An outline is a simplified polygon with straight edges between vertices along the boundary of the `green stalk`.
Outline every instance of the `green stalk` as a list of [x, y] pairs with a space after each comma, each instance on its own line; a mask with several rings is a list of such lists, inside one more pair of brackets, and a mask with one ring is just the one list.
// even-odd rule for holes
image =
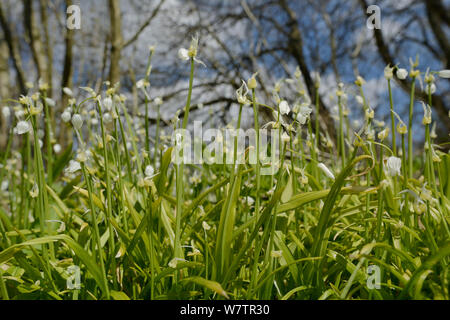
[[[112, 190], [110, 173], [109, 168], [108, 146], [106, 139], [106, 132], [104, 127], [103, 118], [102, 108], [99, 102], [97, 102], [99, 113], [101, 129], [103, 147], [104, 165], [106, 180], [107, 205], [106, 207], [107, 225], [109, 232], [109, 236], [108, 240], [110, 247], [110, 258], [111, 260], [113, 273], [115, 273], [115, 246], [114, 235], [111, 220], [113, 218], [112, 213]], [[116, 283], [117, 279], [114, 275], [114, 283]]]
[[[175, 258], [183, 258], [182, 248], [181, 247], [181, 222], [183, 201], [183, 173], [184, 169], [183, 158], [181, 163], [176, 166], [176, 223], [174, 252]], [[191, 101], [192, 92], [193, 86], [194, 72], [195, 66], [193, 57], [190, 59], [191, 65], [189, 84], [188, 94], [182, 126], [182, 129], [186, 129], [187, 127]]]
[[43, 93], [44, 95], [42, 99], [41, 99], [44, 106], [45, 118], [45, 129], [47, 160], [47, 177], [48, 185], [51, 186], [52, 184], [53, 177], [52, 166], [53, 161], [52, 148], [52, 138], [51, 119], [48, 105], [45, 99], [46, 95], [45, 90]]
[[4, 279], [3, 278], [3, 271], [0, 267], [0, 291], [2, 294], [2, 299], [6, 301], [7, 300], [9, 300], [9, 298], [7, 290]]
[[412, 133], [413, 111], [414, 106], [415, 86], [415, 82], [416, 78], [415, 75], [412, 79], [412, 84], [410, 98], [409, 114], [408, 135], [408, 178], [412, 178], [413, 176], [413, 144]]
[[87, 186], [89, 197], [89, 204], [91, 213], [93, 229], [94, 229], [94, 236], [96, 243], [97, 247], [97, 251], [104, 283], [106, 290], [105, 294], [107, 299], [110, 300], [110, 295], [107, 277], [105, 270], [104, 257], [103, 249], [101, 245], [100, 235], [97, 222], [93, 200], [93, 194], [92, 180], [86, 169], [85, 165], [82, 161], [81, 166], [84, 178]]
[[252, 99], [254, 115], [254, 125], [256, 137], [256, 167], [255, 165], [256, 171], [256, 186], [255, 195], [256, 193], [255, 202], [255, 221], [258, 221], [259, 217], [260, 207], [260, 201], [259, 197], [260, 185], [260, 141], [259, 127], [258, 114], [258, 109], [256, 100], [256, 96], [255, 89], [252, 89]]
[[395, 126], [395, 122], [393, 106], [393, 99], [391, 85], [391, 81], [392, 80], [388, 79], [388, 88], [389, 92], [390, 108], [391, 121], [392, 139], [392, 147], [394, 156], [397, 156], [396, 139]]
[[345, 143], [344, 139], [343, 122], [343, 110], [340, 96], [338, 96], [339, 117], [339, 127], [340, 151], [342, 159], [342, 171], [345, 167], [346, 160], [345, 151]]
[[156, 123], [155, 142], [155, 149], [153, 161], [154, 168], [156, 169], [156, 165], [157, 159], [159, 152], [160, 131], [160, 121], [161, 117], [160, 112], [160, 105], [157, 105], [157, 118]]
[[[150, 144], [149, 125], [149, 113], [148, 102], [149, 104], [147, 93], [145, 96], [145, 149], [149, 157], [150, 157]], [[149, 79], [151, 67], [151, 61], [153, 53], [152, 49], [149, 56], [146, 70], [147, 70], [145, 79], [149, 83]]]

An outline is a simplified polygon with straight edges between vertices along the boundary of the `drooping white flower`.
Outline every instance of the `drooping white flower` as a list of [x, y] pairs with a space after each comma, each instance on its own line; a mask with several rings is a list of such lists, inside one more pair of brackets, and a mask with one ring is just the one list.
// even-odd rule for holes
[[110, 111], [113, 105], [113, 100], [109, 96], [103, 99], [103, 103], [102, 103], [104, 108], [109, 111]]
[[247, 97], [247, 95], [249, 90], [246, 83], [242, 79], [242, 83], [243, 83], [239, 89], [237, 90], [236, 91], [236, 96], [239, 104], [246, 105], [251, 103]]
[[253, 198], [249, 196], [247, 196], [246, 198], [245, 196], [245, 200], [244, 198], [246, 204], [249, 206], [252, 206], [255, 202], [254, 198]]
[[434, 94], [436, 91], [436, 85], [434, 83], [428, 84], [427, 83], [425, 90], [428, 95], [428, 92], [431, 92], [429, 93]]
[[52, 108], [55, 107], [56, 104], [54, 100], [50, 98], [46, 97], [48, 98], [45, 98], [45, 103], [46, 101], [47, 106], [52, 107]]
[[304, 125], [309, 118], [312, 111], [312, 109], [309, 105], [305, 104], [304, 104], [300, 106], [298, 115], [297, 116], [297, 121], [302, 125]]
[[203, 229], [206, 231], [210, 230], [211, 228], [211, 226], [205, 221], [203, 221], [202, 224]]
[[438, 72], [439, 77], [444, 78], [445, 78], [449, 79], [450, 77], [450, 70], [442, 70]]
[[379, 131], [378, 137], [381, 141], [385, 140], [388, 137], [389, 133], [389, 129], [387, 126], [385, 129], [380, 132]]
[[388, 158], [386, 164], [387, 171], [390, 176], [395, 176], [400, 175], [401, 166], [402, 162], [400, 158], [392, 156]]
[[76, 130], [80, 130], [83, 124], [83, 119], [81, 115], [79, 114], [74, 114], [72, 117], [72, 123], [74, 127]]
[[27, 133], [31, 130], [31, 126], [29, 122], [27, 121], [19, 121], [17, 124], [16, 128], [16, 132], [19, 136], [20, 135]]
[[326, 164], [320, 163], [319, 162], [318, 166], [325, 174], [325, 175], [331, 179], [335, 180], [335, 176], [334, 175], [325, 165]]
[[81, 166], [79, 162], [74, 160], [70, 160], [69, 163], [69, 165], [65, 170], [66, 173], [75, 173], [76, 171], [81, 170]]
[[284, 100], [280, 102], [279, 107], [279, 108], [281, 115], [285, 115], [289, 114], [290, 110], [289, 103], [288, 105], [287, 101]]
[[70, 121], [71, 119], [71, 113], [70, 111], [66, 109], [62, 114], [61, 117], [62, 121], [66, 123]]
[[139, 89], [144, 89], [142, 88], [149, 86], [146, 84], [149, 84], [147, 80], [145, 79], [140, 79], [140, 80], [136, 82], [136, 87]]
[[104, 114], [103, 117], [103, 121], [106, 125], [107, 124], [111, 123], [113, 119], [110, 113], [109, 114], [108, 112]]
[[355, 97], [358, 104], [363, 105], [364, 105], [364, 99], [359, 95], [358, 95]]
[[63, 92], [67, 95], [71, 97], [73, 97], [73, 93], [71, 89], [66, 87], [64, 87], [63, 90]]
[[36, 198], [38, 196], [39, 192], [39, 188], [37, 184], [38, 183], [34, 183], [34, 184], [32, 188], [29, 192], [31, 198]]
[[394, 68], [389, 65], [385, 67], [384, 72], [384, 77], [387, 79], [392, 79], [393, 77], [393, 72]]
[[147, 165], [145, 169], [145, 175], [146, 177], [150, 177], [153, 176], [154, 172], [154, 169], [152, 165]]
[[290, 136], [285, 132], [284, 131], [281, 137], [282, 142], [284, 143], [288, 143], [290, 140]]
[[178, 57], [182, 60], [186, 61], [190, 59], [189, 54], [189, 50], [184, 48], [180, 48], [178, 51]]
[[154, 103], [158, 106], [162, 105], [163, 103], [163, 99], [161, 97], [157, 97], [154, 99]]
[[62, 149], [60, 144], [55, 144], [53, 147], [54, 152], [57, 154], [61, 152], [61, 148]]
[[5, 191], [7, 190], [9, 185], [9, 181], [7, 180], [5, 180], [1, 182], [0, 187], [0, 191]]
[[397, 70], [396, 74], [398, 78], [398, 79], [403, 80], [405, 80], [406, 79], [408, 75], [408, 71], [406, 69], [402, 68], [401, 68]]

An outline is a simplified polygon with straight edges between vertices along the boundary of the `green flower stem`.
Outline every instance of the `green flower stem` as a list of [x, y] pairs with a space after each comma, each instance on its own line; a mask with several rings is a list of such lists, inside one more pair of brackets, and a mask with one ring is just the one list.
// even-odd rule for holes
[[[148, 155], [150, 156], [150, 144], [149, 125], [149, 107], [148, 109], [149, 100], [147, 94], [145, 96], [145, 149]], [[149, 56], [146, 70], [147, 70], [146, 76], [145, 78], [148, 83], [149, 79], [151, 67], [151, 62], [153, 54], [153, 51], [150, 51], [150, 55]]]
[[116, 112], [118, 116], [118, 120], [117, 118], [119, 124], [120, 132], [122, 138], [122, 142], [124, 150], [127, 168], [127, 172], [129, 182], [133, 181], [132, 172], [132, 165], [126, 141], [126, 136], [124, 130], [122, 121], [120, 115], [119, 110], [116, 104]]
[[91, 215], [95, 241], [96, 241], [97, 251], [99, 261], [103, 279], [104, 285], [106, 289], [105, 295], [107, 299], [110, 299], [110, 295], [107, 277], [105, 270], [104, 256], [103, 249], [101, 245], [100, 235], [97, 222], [96, 215], [95, 207], [93, 201], [93, 195], [92, 178], [88, 173], [85, 165], [82, 161], [81, 165], [83, 176], [87, 186], [89, 197], [89, 204]]
[[415, 85], [416, 77], [412, 77], [412, 84], [410, 97], [409, 114], [408, 135], [408, 178], [412, 178], [413, 176], [413, 142], [412, 133], [413, 111], [414, 105], [415, 89]]
[[256, 176], [256, 186], [255, 195], [256, 193], [255, 202], [255, 223], [259, 220], [260, 204], [260, 199], [259, 195], [260, 189], [260, 153], [259, 155], [260, 149], [260, 141], [259, 126], [258, 113], [258, 109], [256, 101], [256, 94], [255, 89], [252, 89], [252, 99], [254, 115], [254, 125], [256, 137], [256, 164], [255, 168]]
[[343, 109], [341, 101], [341, 97], [339, 95], [338, 99], [339, 115], [339, 141], [340, 151], [342, 159], [342, 170], [344, 170], [346, 161], [345, 150], [345, 144], [343, 126]]
[[[183, 258], [183, 254], [181, 246], [181, 219], [183, 210], [183, 194], [184, 190], [183, 183], [183, 175], [184, 169], [183, 158], [181, 163], [176, 166], [176, 220], [174, 257], [177, 258]], [[192, 94], [194, 76], [195, 64], [194, 59], [192, 58], [190, 59], [191, 65], [188, 94], [182, 126], [183, 130], [187, 128], [189, 114]]]
[[[111, 222], [112, 217], [112, 188], [109, 167], [108, 144], [106, 140], [106, 132], [104, 126], [103, 119], [103, 115], [102, 108], [100, 102], [97, 102], [98, 111], [99, 111], [100, 122], [102, 137], [103, 151], [104, 163], [104, 167], [106, 178], [106, 191], [107, 195], [106, 216], [106, 221], [109, 232], [108, 243], [109, 241], [110, 251], [109, 251], [112, 267], [113, 273], [115, 273], [115, 247], [114, 234]], [[115, 284], [117, 282], [117, 278], [114, 275], [113, 279]]]
[[395, 124], [393, 100], [391, 85], [391, 81], [392, 80], [388, 79], [388, 88], [389, 92], [390, 108], [391, 123], [392, 137], [392, 143], [393, 155], [397, 157], [396, 138]]
[[160, 134], [160, 122], [161, 118], [160, 109], [160, 105], [157, 105], [157, 118], [156, 123], [155, 142], [155, 151], [154, 153], [153, 164], [156, 169], [156, 165], [159, 152]]
[[52, 145], [52, 137], [51, 118], [49, 108], [47, 103], [45, 99], [46, 95], [45, 91], [43, 91], [43, 98], [41, 99], [44, 106], [45, 118], [45, 130], [47, 159], [47, 182], [50, 187], [52, 184], [53, 177], [52, 166], [53, 162]]

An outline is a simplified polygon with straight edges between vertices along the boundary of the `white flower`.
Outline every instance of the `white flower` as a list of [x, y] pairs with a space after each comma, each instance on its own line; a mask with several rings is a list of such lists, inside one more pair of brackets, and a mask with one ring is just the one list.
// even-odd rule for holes
[[446, 79], [450, 78], [450, 70], [442, 70], [440, 71], [439, 71], [438, 75], [440, 76], [438, 77], [444, 78], [448, 78]]
[[364, 105], [364, 99], [359, 95], [357, 95], [356, 98], [357, 103], [361, 105]]
[[163, 103], [163, 101], [161, 97], [157, 97], [154, 99], [154, 103], [158, 106], [162, 105]]
[[19, 136], [20, 135], [27, 133], [31, 130], [31, 126], [29, 122], [27, 121], [19, 121], [17, 124], [16, 128], [16, 132]]
[[250, 89], [256, 89], [257, 85], [257, 81], [256, 78], [257, 72], [253, 74], [251, 78], [247, 81], [248, 87]]
[[147, 177], [151, 177], [154, 173], [154, 169], [152, 165], [147, 165], [145, 169], [145, 176]]
[[48, 106], [53, 108], [53, 106], [54, 108], [56, 104], [54, 100], [50, 98], [45, 98], [45, 101]]
[[59, 144], [55, 144], [53, 147], [54, 152], [57, 153], [61, 152], [61, 145]]
[[203, 221], [202, 224], [203, 229], [206, 231], [210, 230], [211, 228], [211, 226], [205, 221]]
[[63, 92], [67, 95], [71, 97], [73, 97], [73, 93], [71, 89], [66, 87], [64, 87], [63, 90]]
[[74, 160], [70, 160], [69, 165], [65, 170], [66, 173], [74, 173], [79, 170], [81, 170], [81, 166], [80, 163]]
[[31, 198], [36, 198], [38, 196], [39, 192], [39, 188], [37, 184], [38, 183], [34, 183], [34, 184], [32, 188], [29, 192]]
[[394, 68], [389, 65], [385, 67], [384, 72], [384, 77], [387, 79], [392, 79], [393, 77], [393, 72]]
[[106, 110], [110, 111], [113, 105], [113, 101], [112, 101], [111, 97], [105, 97], [107, 98], [103, 99], [103, 103], [102, 103]]
[[112, 118], [111, 114], [109, 113], [105, 113], [103, 116], [103, 122], [106, 124], [111, 123], [113, 119]]
[[408, 71], [406, 69], [402, 68], [398, 69], [396, 73], [398, 78], [398, 79], [403, 80], [405, 80], [406, 79], [408, 75]]
[[303, 104], [305, 105], [300, 106], [299, 112], [297, 116], [297, 122], [298, 120], [301, 125], [304, 125], [309, 118], [312, 111], [312, 109], [309, 105]]
[[244, 198], [246, 203], [247, 203], [248, 206], [252, 206], [255, 202], [255, 201], [252, 197], [248, 196]]
[[281, 115], [285, 115], [289, 114], [290, 110], [289, 104], [284, 100], [280, 102], [279, 107], [279, 108]]
[[169, 262], [168, 266], [175, 269], [177, 266], [178, 262], [183, 262], [187, 261], [181, 258], [174, 258]]
[[331, 179], [335, 180], [335, 176], [334, 175], [325, 165], [326, 164], [320, 163], [319, 162], [318, 166], [325, 174], [325, 175]]
[[186, 61], [190, 59], [189, 54], [189, 50], [184, 48], [180, 48], [178, 51], [178, 57], [182, 60]]
[[389, 175], [392, 176], [400, 175], [401, 165], [401, 159], [393, 156], [392, 156], [387, 159], [386, 167]]
[[288, 143], [290, 140], [290, 136], [285, 132], [284, 131], [281, 137], [282, 142], [284, 143]]
[[62, 121], [66, 123], [70, 121], [71, 117], [71, 115], [70, 111], [66, 110], [62, 113], [61, 117]]
[[430, 106], [429, 105], [422, 102], [423, 110], [424, 110], [424, 114], [422, 122], [424, 125], [429, 124], [432, 122], [432, 111]]
[[[247, 97], [247, 95], [249, 90], [246, 83], [242, 79], [242, 83], [243, 83], [239, 89], [237, 90], [236, 91], [236, 96], [239, 104], [246, 105], [251, 103]], [[245, 89], [245, 93], [244, 91]]]
[[5, 106], [5, 107], [2, 108], [2, 114], [5, 119], [9, 118], [11, 113], [10, 108]]
[[0, 186], [0, 191], [6, 191], [8, 189], [9, 183], [7, 180], [6, 180], [2, 181], [2, 182]]
[[427, 83], [426, 88], [425, 90], [428, 95], [428, 91], [429, 92], [432, 94], [434, 94], [436, 91], [436, 85], [433, 83], [430, 84], [432, 85], [428, 84]]
[[385, 129], [380, 132], [379, 131], [378, 138], [381, 140], [383, 140], [387, 138], [389, 134], [389, 129], [387, 126]]
[[79, 114], [74, 114], [72, 118], [72, 123], [74, 127], [76, 130], [80, 130], [83, 124], [83, 119], [81, 115]]
[[149, 83], [146, 79], [142, 79], [140, 80], [136, 83], [136, 87], [139, 89], [143, 89], [144, 87], [148, 87]]
[[276, 258], [281, 258], [282, 256], [282, 252], [281, 250], [277, 251], [273, 250], [272, 252], [271, 250], [271, 257]]

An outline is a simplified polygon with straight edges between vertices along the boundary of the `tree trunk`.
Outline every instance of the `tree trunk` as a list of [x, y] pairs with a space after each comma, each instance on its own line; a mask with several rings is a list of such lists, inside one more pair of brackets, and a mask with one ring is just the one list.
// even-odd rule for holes
[[123, 39], [121, 30], [122, 26], [121, 19], [120, 3], [119, 0], [108, 0], [109, 2], [110, 23], [111, 31], [111, 42], [110, 63], [109, 80], [112, 86], [113, 85], [120, 81], [120, 62], [121, 52], [123, 44]]
[[[63, 73], [61, 81], [61, 92], [62, 95], [61, 114], [68, 105], [69, 97], [62, 90], [65, 87], [72, 89], [73, 61], [73, 49], [74, 39], [73, 37], [74, 33], [72, 29], [66, 28], [65, 41], [65, 49], [64, 64]], [[72, 139], [72, 135], [67, 132], [68, 131], [63, 122], [58, 128], [60, 128], [59, 138], [58, 140], [61, 146], [64, 148], [71, 143]], [[66, 7], [72, 6], [72, 0], [65, 0]]]
[[[289, 29], [288, 34], [288, 50], [295, 59], [301, 71], [310, 97], [313, 104], [316, 104], [316, 92], [315, 83], [312, 78], [303, 53], [303, 44], [302, 37], [295, 12], [291, 9], [289, 7], [285, 0], [281, 0], [280, 3], [281, 8], [285, 11], [289, 18], [287, 24]], [[336, 133], [334, 122], [321, 97], [319, 95], [319, 110], [321, 119], [320, 124], [322, 131], [329, 133], [331, 139], [335, 141]]]
[[22, 65], [22, 62], [18, 46], [17, 39], [14, 35], [10, 26], [9, 22], [7, 21], [0, 0], [0, 23], [3, 30], [5, 39], [8, 47], [10, 57], [13, 63], [17, 76], [17, 81], [19, 88], [21, 94], [25, 94], [27, 90], [26, 89], [25, 82], [26, 82]]
[[45, 55], [40, 33], [35, 20], [33, 9], [33, 0], [23, 0], [24, 10], [24, 23], [28, 39], [32, 54], [33, 59], [35, 63], [38, 75], [38, 77], [44, 81], [48, 80], [47, 69], [47, 64], [45, 60]]

